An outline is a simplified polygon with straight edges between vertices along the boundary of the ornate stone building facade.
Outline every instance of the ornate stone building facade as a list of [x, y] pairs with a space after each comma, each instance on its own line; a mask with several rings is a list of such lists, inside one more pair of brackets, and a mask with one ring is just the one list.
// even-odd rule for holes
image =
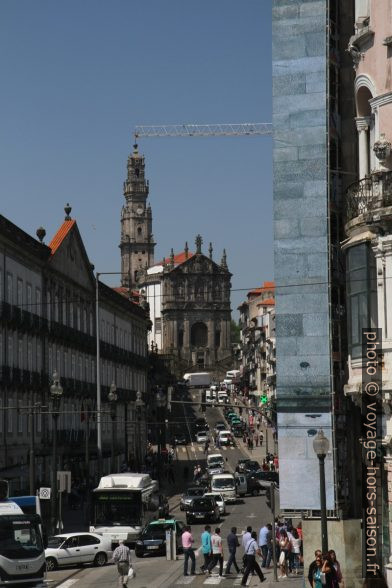
[[127, 178], [124, 184], [124, 195], [126, 202], [122, 209], [121, 218], [121, 240], [120, 244], [121, 258], [122, 286], [132, 288], [137, 287], [138, 278], [142, 269], [154, 264], [154, 251], [155, 245], [152, 233], [152, 213], [151, 208], [147, 201], [149, 190], [148, 180], [145, 179], [145, 164], [144, 157], [139, 154], [137, 145], [135, 143], [133, 153], [128, 157], [127, 168]]
[[144, 271], [140, 284], [141, 290], [150, 306], [150, 316], [153, 324], [149, 342], [150, 346], [156, 348], [158, 352], [174, 356], [179, 370], [184, 369], [215, 369], [220, 364], [231, 363], [231, 350], [230, 329], [231, 315], [230, 302], [231, 274], [228, 269], [225, 250], [219, 265], [212, 258], [213, 251], [211, 243], [209, 249], [209, 257], [202, 253], [202, 237], [196, 236], [196, 253], [190, 253], [186, 244], [184, 252], [174, 256], [173, 249], [170, 258], [164, 259], [162, 263]]

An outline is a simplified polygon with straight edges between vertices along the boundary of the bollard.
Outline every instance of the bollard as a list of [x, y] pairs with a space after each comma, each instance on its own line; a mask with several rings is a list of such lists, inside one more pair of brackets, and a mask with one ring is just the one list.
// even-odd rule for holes
[[176, 538], [177, 532], [176, 534], [176, 529], [174, 528], [171, 534], [172, 542], [172, 552], [171, 550], [173, 560], [177, 560], [177, 551]]
[[166, 541], [165, 540], [166, 546], [166, 558], [168, 561], [173, 559], [172, 554], [172, 533], [170, 529], [167, 529], [165, 533]]

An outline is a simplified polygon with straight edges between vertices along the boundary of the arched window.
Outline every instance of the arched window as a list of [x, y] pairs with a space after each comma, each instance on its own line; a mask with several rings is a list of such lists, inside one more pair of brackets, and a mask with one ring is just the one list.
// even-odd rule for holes
[[358, 134], [359, 158], [359, 178], [362, 179], [368, 175], [374, 169], [376, 165], [373, 148], [375, 141], [375, 120], [371, 108], [370, 101], [373, 96], [371, 91], [372, 83], [368, 80], [363, 80], [364, 84], [358, 83], [357, 79], [356, 90], [356, 103], [357, 115], [356, 122]]
[[194, 347], [206, 347], [207, 345], [208, 330], [206, 325], [202, 322], [197, 322], [192, 325], [191, 332], [191, 345]]

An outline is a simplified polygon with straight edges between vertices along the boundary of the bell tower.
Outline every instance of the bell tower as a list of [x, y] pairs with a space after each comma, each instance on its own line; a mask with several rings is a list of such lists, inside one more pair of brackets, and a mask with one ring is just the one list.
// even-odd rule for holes
[[124, 184], [124, 191], [125, 203], [122, 208], [121, 219], [121, 240], [120, 244], [121, 254], [121, 268], [122, 276], [121, 280], [122, 286], [130, 288], [137, 288], [138, 278], [142, 270], [153, 265], [155, 244], [152, 232], [152, 215], [151, 208], [147, 201], [149, 190], [148, 180], [145, 179], [145, 164], [144, 157], [138, 153], [138, 145], [134, 144], [132, 154], [128, 157], [127, 168], [127, 178]]

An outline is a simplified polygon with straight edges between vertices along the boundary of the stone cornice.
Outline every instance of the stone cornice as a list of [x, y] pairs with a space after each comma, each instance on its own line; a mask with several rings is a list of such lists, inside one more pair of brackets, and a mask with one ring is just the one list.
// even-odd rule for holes
[[369, 103], [372, 109], [373, 110], [379, 107], [392, 102], [392, 92], [388, 92], [384, 94], [376, 97], [369, 100]]

